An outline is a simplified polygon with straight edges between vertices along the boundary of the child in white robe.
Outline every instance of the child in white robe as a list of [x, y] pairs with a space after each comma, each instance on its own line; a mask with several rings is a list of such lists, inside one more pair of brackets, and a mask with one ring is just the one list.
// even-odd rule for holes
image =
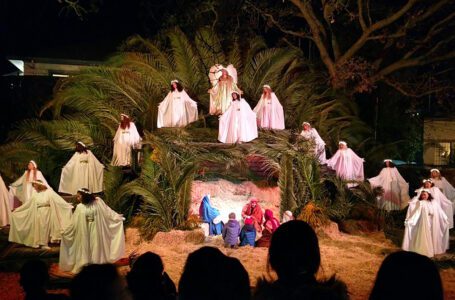
[[431, 177], [432, 181], [436, 187], [438, 187], [451, 202], [455, 204], [455, 188], [447, 181], [445, 177], [443, 177], [438, 169], [433, 169], [429, 172], [431, 172]]
[[95, 193], [103, 192], [103, 179], [104, 167], [90, 150], [88, 150], [85, 144], [80, 141], [76, 143], [76, 151], [72, 157], [64, 167], [62, 170], [59, 188], [59, 192], [74, 195], [76, 194], [78, 189], [82, 186], [89, 189], [90, 192]]
[[[364, 159], [359, 157], [351, 149], [347, 147], [347, 143], [343, 141], [339, 141], [339, 148], [335, 154], [327, 161], [327, 166], [335, 170], [338, 177], [346, 181], [364, 181], [364, 166], [363, 168]], [[347, 187], [353, 187], [358, 184], [353, 183], [349, 183]]]
[[163, 101], [158, 105], [157, 128], [166, 127], [184, 127], [190, 123], [195, 122], [198, 117], [197, 103], [189, 97], [178, 80], [171, 80], [171, 90]]
[[439, 188], [435, 186], [432, 180], [433, 179], [424, 179], [422, 182], [422, 187], [416, 190], [416, 193], [420, 193], [423, 189], [425, 189], [429, 190], [431, 194], [433, 199], [432, 202], [438, 205], [439, 205], [446, 215], [448, 219], [449, 225], [449, 229], [452, 229], [454, 227], [453, 212], [454, 210], [452, 202], [443, 194]]
[[393, 210], [400, 210], [406, 207], [410, 201], [409, 192], [409, 184], [406, 182], [390, 159], [385, 159], [383, 168], [378, 176], [368, 179], [372, 187], [373, 188], [378, 187], [382, 187], [384, 191], [384, 194], [378, 202], [378, 208], [384, 209], [388, 211]]
[[10, 224], [10, 211], [11, 213], [9, 194], [5, 184], [0, 174], [0, 227], [6, 226], [6, 225]]
[[67, 202], [51, 189], [50, 189], [40, 180], [32, 181], [33, 187], [36, 191], [28, 201], [11, 213], [11, 225], [9, 235], [9, 241], [25, 245], [29, 247], [37, 248], [50, 249], [48, 245], [49, 241], [54, 242], [58, 242], [61, 237], [61, 231], [68, 226], [71, 220], [72, 210], [73, 206]]
[[302, 127], [303, 125], [303, 131], [302, 129], [301, 136], [306, 140], [310, 141], [314, 143], [314, 153], [317, 158], [322, 165], [327, 163], [327, 161], [325, 147], [326, 144], [320, 136], [316, 129], [311, 127], [310, 123], [307, 122], [303, 122]]
[[449, 246], [449, 230], [447, 217], [440, 207], [440, 206], [432, 202], [432, 196], [429, 190], [423, 189], [413, 199], [410, 203], [408, 209], [405, 222], [405, 231], [402, 246], [403, 250], [415, 252], [432, 258], [435, 255], [445, 253]]
[[141, 138], [135, 126], [134, 122], [131, 122], [129, 116], [125, 114], [121, 114], [121, 122], [114, 137], [113, 142], [114, 140], [113, 158], [111, 164], [114, 166], [131, 166], [131, 148], [140, 149]]
[[96, 264], [113, 263], [120, 259], [124, 254], [125, 248], [125, 238], [123, 228], [124, 217], [114, 211], [100, 198], [93, 195], [86, 189], [80, 189], [77, 194], [77, 199], [80, 203], [76, 206], [71, 223], [65, 229], [62, 234], [62, 239], [60, 249], [60, 255], [59, 268], [63, 271], [69, 271], [73, 273], [78, 273], [83, 266], [87, 264]]
[[280, 103], [277, 97], [269, 85], [263, 85], [263, 93], [259, 101], [253, 111], [257, 114], [258, 126], [260, 128], [281, 130], [285, 129], [285, 123], [283, 107]]
[[239, 143], [252, 141], [258, 137], [256, 114], [251, 109], [248, 103], [242, 98], [241, 98], [239, 93], [233, 91], [232, 96], [232, 103], [223, 115], [219, 118], [219, 133], [218, 140], [223, 143]]
[[23, 204], [28, 202], [28, 201], [34, 192], [34, 188], [32, 186], [33, 181], [39, 180], [50, 189], [50, 187], [40, 170], [38, 170], [38, 166], [36, 162], [32, 160], [27, 164], [27, 169], [22, 176], [10, 185], [9, 194], [10, 192], [10, 205], [11, 209], [14, 209], [16, 205], [14, 200], [16, 199]]

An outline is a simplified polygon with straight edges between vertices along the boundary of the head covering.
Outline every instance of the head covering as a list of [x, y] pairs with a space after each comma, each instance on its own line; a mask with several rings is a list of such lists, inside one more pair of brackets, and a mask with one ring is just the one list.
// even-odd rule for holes
[[266, 209], [264, 215], [265, 220], [264, 224], [268, 222], [270, 222], [272, 226], [272, 232], [274, 232], [279, 226], [280, 225], [278, 220], [273, 216], [273, 212], [269, 209]]
[[214, 219], [220, 215], [219, 210], [211, 206], [209, 199], [207, 195], [205, 195], [202, 200], [199, 210], [200, 217], [204, 222], [209, 223], [214, 221]]
[[43, 182], [42, 180], [36, 179], [38, 180], [34, 180], [30, 183], [35, 184], [42, 186], [47, 187]]
[[30, 160], [29, 163], [30, 163], [36, 168], [38, 168], [37, 164], [34, 160]]
[[256, 198], [252, 198], [248, 201], [251, 203], [256, 202], [254, 203], [258, 203], [258, 199]]
[[235, 91], [234, 91], [230, 94], [234, 94], [234, 93], [238, 95], [240, 99], [241, 95], [239, 92]]
[[83, 142], [79, 141], [76, 143], [79, 144], [85, 148], [87, 148], [85, 144]]
[[86, 188], [81, 188], [76, 191], [84, 194], [91, 194], [89, 195], [93, 194]]
[[430, 172], [435, 172], [440, 173], [440, 171], [439, 170], [434, 168], [435, 169], [431, 169]]
[[420, 193], [425, 192], [431, 195], [431, 191], [428, 189], [422, 189], [420, 192]]
[[390, 159], [385, 159], [383, 160], [384, 164], [386, 162], [392, 162], [392, 160]]
[[126, 114], [122, 113], [120, 114], [121, 118], [123, 116], [128, 118], [130, 117]]
[[433, 182], [431, 178], [429, 179], [424, 179], [423, 178], [422, 183], [431, 182], [432, 183]]
[[175, 79], [171, 81], [171, 85], [173, 83], [178, 83], [180, 82], [176, 79]]
[[247, 217], [244, 222], [245, 225], [252, 225], [253, 223], [253, 218], [249, 217]]
[[302, 123], [302, 126], [307, 125], [311, 126], [311, 124], [310, 123], [305, 121], [305, 122]]
[[291, 211], [288, 210], [283, 213], [282, 221], [283, 223], [286, 222], [290, 221], [294, 219], [293, 215]]
[[342, 144], [346, 146], [347, 146], [347, 143], [344, 141], [339, 141], [338, 145], [339, 143], [339, 145]]
[[270, 85], [266, 84], [262, 86], [264, 87], [262, 88], [266, 88], [271, 89]]

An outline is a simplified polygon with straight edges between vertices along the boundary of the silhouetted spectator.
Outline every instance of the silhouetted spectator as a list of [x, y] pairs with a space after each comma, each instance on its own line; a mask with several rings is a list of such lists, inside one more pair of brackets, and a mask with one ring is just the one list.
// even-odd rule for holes
[[385, 258], [377, 274], [376, 280], [369, 299], [374, 300], [391, 299], [389, 300], [400, 299], [411, 299], [415, 300], [424, 299], [429, 299], [436, 300], [443, 299], [443, 288], [439, 272], [433, 261], [427, 257], [413, 252], [400, 251], [391, 254]]
[[86, 266], [74, 277], [70, 287], [70, 292], [72, 300], [127, 300], [131, 299], [124, 283], [118, 273], [114, 264], [93, 264]]
[[161, 258], [156, 254], [151, 252], [147, 252], [138, 257], [138, 258], [134, 263], [129, 273], [127, 274], [126, 278], [128, 286], [134, 300], [156, 299], [157, 300], [170, 300], [176, 298], [176, 289], [175, 285], [164, 270], [164, 267]]
[[22, 267], [20, 271], [20, 283], [26, 295], [24, 300], [47, 300], [68, 299], [68, 297], [62, 294], [48, 294], [46, 290], [47, 285], [49, 281], [49, 277], [48, 270], [46, 263], [40, 260], [28, 260]]
[[240, 246], [244, 246], [249, 245], [253, 247], [255, 246], [256, 232], [256, 228], [255, 230], [253, 219], [251, 218], [246, 218], [244, 222], [245, 222], [244, 226], [242, 228], [240, 235]]
[[271, 240], [269, 251], [269, 266], [278, 274], [278, 280], [269, 283], [265, 278], [259, 279], [256, 290], [253, 299], [349, 299], [346, 285], [342, 282], [337, 280], [334, 276], [327, 280], [316, 280], [316, 275], [320, 266], [320, 253], [318, 239], [314, 231], [306, 222], [293, 220], [282, 224], [274, 233]]
[[225, 256], [220, 250], [210, 247], [202, 247], [189, 255], [186, 262], [179, 284], [179, 300], [231, 300], [235, 299], [244, 300], [250, 299], [250, 290], [248, 273], [239, 261], [235, 258]]

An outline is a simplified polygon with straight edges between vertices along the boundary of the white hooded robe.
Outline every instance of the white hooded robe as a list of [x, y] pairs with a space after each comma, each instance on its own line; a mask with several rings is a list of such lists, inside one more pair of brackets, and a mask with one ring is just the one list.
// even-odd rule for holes
[[285, 129], [285, 123], [283, 107], [279, 101], [276, 95], [272, 91], [270, 99], [265, 98], [263, 93], [260, 99], [253, 111], [256, 113], [258, 122], [258, 127], [266, 129], [274, 129], [281, 130]]
[[76, 273], [86, 264], [93, 264], [114, 263], [124, 255], [125, 247], [125, 238], [123, 228], [123, 217], [108, 207], [102, 199], [97, 197], [93, 202], [87, 205], [80, 203], [76, 207], [71, 224], [66, 228], [62, 234], [62, 239], [60, 249], [60, 257], [59, 266], [60, 270]]
[[113, 140], [114, 144], [112, 164], [114, 166], [127, 166], [131, 165], [131, 148], [139, 148], [140, 146], [141, 138], [134, 123], [130, 121], [130, 127], [123, 129], [119, 126]]
[[10, 224], [10, 215], [11, 211], [10, 204], [10, 199], [8, 191], [4, 182], [0, 174], [0, 227], [6, 226], [6, 225]]
[[313, 142], [315, 146], [314, 151], [315, 155], [318, 159], [321, 165], [322, 164], [326, 164], [327, 162], [325, 147], [326, 144], [319, 134], [315, 128], [311, 128], [308, 130], [304, 130], [301, 132], [301, 136], [305, 139]]
[[248, 103], [242, 98], [239, 100], [233, 101], [229, 107], [219, 119], [219, 133], [218, 140], [223, 143], [229, 143], [248, 142], [258, 138], [256, 115], [251, 109]]
[[381, 171], [378, 176], [368, 179], [372, 187], [382, 187], [384, 190], [384, 194], [378, 203], [379, 208], [384, 209], [388, 211], [393, 210], [400, 210], [405, 208], [410, 200], [409, 193], [409, 185], [404, 179], [399, 172], [396, 167], [384, 167]]
[[32, 181], [37, 180], [41, 180], [43, 184], [47, 186], [48, 189], [52, 189], [49, 185], [40, 170], [36, 170], [36, 178], [34, 178], [34, 171], [30, 171], [30, 175], [27, 181], [27, 171], [25, 171], [23, 175], [13, 183], [10, 186], [10, 191], [9, 189], [10, 197], [10, 205], [11, 209], [14, 209], [14, 198], [17, 198], [22, 204], [27, 203], [30, 198], [35, 191], [32, 185]]
[[87, 188], [92, 193], [98, 193], [103, 191], [103, 179], [104, 167], [90, 150], [85, 150], [88, 152], [76, 152], [62, 169], [61, 178], [59, 188], [59, 192], [68, 194], [75, 195], [80, 188]]
[[195, 122], [198, 117], [197, 103], [189, 97], [189, 96], [184, 89], [180, 93], [177, 89], [173, 91], [168, 93], [165, 99], [158, 105], [157, 128], [166, 127], [184, 127], [190, 123]]
[[[349, 148], [345, 149], [338, 149], [336, 153], [327, 161], [327, 166], [331, 168], [336, 171], [337, 176], [342, 179], [348, 181], [364, 181], [364, 166], [363, 168], [364, 159], [359, 157]], [[355, 184], [350, 184], [347, 186], [355, 186]]]

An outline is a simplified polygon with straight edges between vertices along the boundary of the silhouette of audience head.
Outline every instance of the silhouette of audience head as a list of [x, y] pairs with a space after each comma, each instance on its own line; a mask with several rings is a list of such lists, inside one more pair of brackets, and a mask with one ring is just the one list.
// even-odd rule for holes
[[76, 300], [82, 300], [113, 299], [117, 300], [130, 299], [127, 294], [123, 283], [114, 264], [94, 264], [83, 267], [82, 270], [72, 280], [70, 288], [71, 299]]
[[439, 272], [433, 261], [427, 257], [413, 252], [399, 251], [388, 255], [384, 260], [377, 274], [376, 280], [369, 299], [371, 300], [390, 299], [431, 299], [435, 300], [439, 299], [443, 299], [443, 288]]
[[160, 256], [151, 252], [146, 252], [137, 258], [132, 267], [130, 272], [126, 276], [127, 283], [132, 295], [135, 300], [142, 299], [150, 299], [151, 295], [153, 295], [153, 299], [166, 299], [174, 297], [175, 299], [176, 289], [174, 284], [164, 271], [164, 267]]
[[280, 280], [291, 280], [298, 277], [303, 274], [310, 275], [315, 275], [320, 267], [320, 253], [318, 239], [315, 232], [306, 222], [293, 220], [283, 224], [274, 232], [269, 249], [269, 265], [277, 274]]
[[189, 255], [186, 262], [179, 284], [179, 299], [183, 300], [228, 299], [250, 299], [251, 295], [250, 290], [248, 273], [238, 259], [225, 256], [219, 249], [211, 247], [202, 247]]
[[48, 283], [49, 279], [48, 269], [46, 263], [40, 260], [32, 259], [34, 260], [28, 260], [22, 267], [20, 271], [20, 284], [27, 295], [30, 296], [30, 294], [46, 294], [46, 287]]

